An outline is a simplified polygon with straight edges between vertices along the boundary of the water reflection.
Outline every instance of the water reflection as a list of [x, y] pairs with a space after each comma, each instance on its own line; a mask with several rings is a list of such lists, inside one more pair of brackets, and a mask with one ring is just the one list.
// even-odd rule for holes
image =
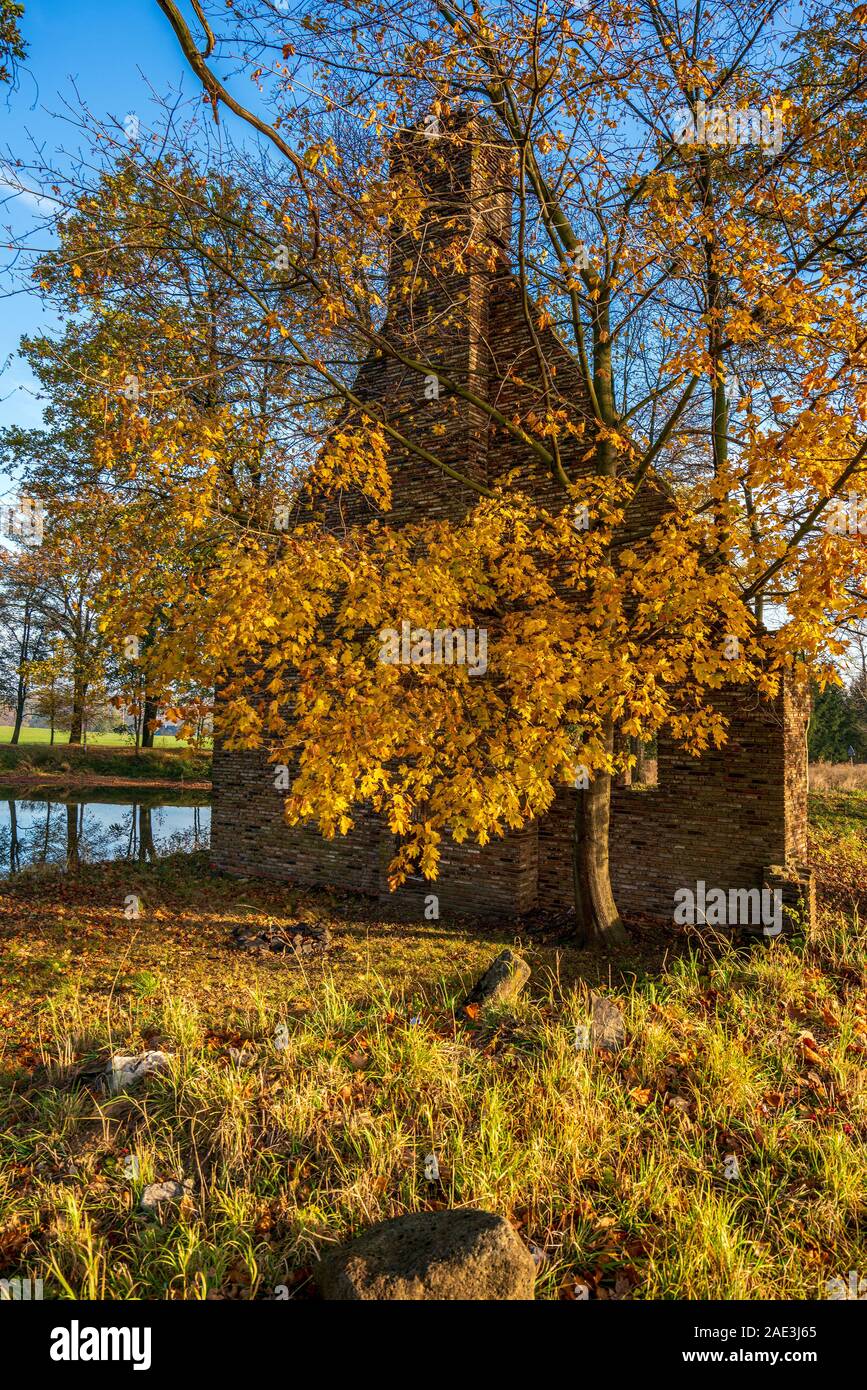
[[87, 799], [76, 795], [44, 797], [8, 797], [0, 800], [0, 874], [13, 874], [27, 867], [42, 864], [75, 870], [80, 864], [119, 859], [149, 863], [169, 853], [209, 847], [210, 809], [206, 795], [185, 794], [166, 803], [166, 792], [140, 795], [133, 802], [127, 793], [119, 800], [106, 791], [90, 792]]

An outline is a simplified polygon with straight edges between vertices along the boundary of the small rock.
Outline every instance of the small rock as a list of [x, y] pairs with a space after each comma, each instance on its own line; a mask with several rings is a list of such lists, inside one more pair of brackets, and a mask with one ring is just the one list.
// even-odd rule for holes
[[536, 1262], [508, 1221], [492, 1213], [469, 1209], [451, 1209], [403, 1216], [382, 1223], [325, 1257], [313, 1272], [323, 1298], [333, 1301], [461, 1301], [512, 1301], [533, 1299]]
[[164, 1207], [178, 1205], [186, 1199], [192, 1199], [194, 1185], [192, 1179], [186, 1179], [182, 1181], [170, 1180], [146, 1185], [141, 1195], [140, 1209], [150, 1215], [158, 1215]]
[[531, 973], [530, 967], [524, 959], [508, 948], [501, 952], [488, 969], [481, 977], [463, 1003], [463, 1007], [470, 1005], [481, 1005], [486, 1006], [503, 1002], [517, 995], [527, 982]]
[[625, 1044], [625, 1021], [619, 1008], [609, 999], [594, 994], [591, 998], [591, 1037], [594, 1046], [602, 1051], [617, 1053]]
[[105, 1071], [105, 1083], [109, 1091], [114, 1094], [134, 1084], [147, 1074], [164, 1070], [168, 1067], [170, 1058], [164, 1051], [147, 1051], [137, 1056], [119, 1054], [112, 1057]]
[[691, 1102], [688, 1098], [677, 1095], [672, 1095], [667, 1098], [667, 1108], [673, 1109], [683, 1114], [688, 1114], [691, 1107]]

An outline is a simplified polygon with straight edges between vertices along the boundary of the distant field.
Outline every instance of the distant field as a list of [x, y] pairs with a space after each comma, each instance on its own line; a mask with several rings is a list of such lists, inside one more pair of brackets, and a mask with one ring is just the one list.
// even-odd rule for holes
[[[87, 738], [88, 745], [124, 747], [133, 747], [133, 740], [114, 733], [88, 733]], [[50, 744], [50, 730], [46, 728], [22, 728], [18, 743], [43, 744]], [[185, 748], [189, 747], [188, 742], [177, 740], [174, 735], [160, 735], [155, 740], [155, 744], [160, 747]], [[11, 738], [13, 726], [0, 724], [0, 743], [8, 743]], [[68, 733], [62, 732], [55, 735], [55, 747], [68, 744]]]

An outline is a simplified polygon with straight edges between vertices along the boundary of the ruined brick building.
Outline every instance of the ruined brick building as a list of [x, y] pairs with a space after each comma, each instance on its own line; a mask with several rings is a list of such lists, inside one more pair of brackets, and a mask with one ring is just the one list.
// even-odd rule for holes
[[[613, 794], [611, 844], [612, 882], [620, 911], [671, 918], [674, 891], [698, 880], [721, 888], [782, 887], [786, 903], [801, 897], [806, 841], [806, 713], [786, 688], [774, 702], [761, 701], [755, 692], [728, 689], [719, 702], [731, 722], [727, 746], [695, 760], [661, 736], [658, 741], [658, 782], [651, 788], [616, 787]], [[509, 416], [534, 373], [534, 349], [520, 286], [510, 269], [508, 251], [514, 196], [509, 156], [476, 123], [452, 128], [433, 143], [422, 134], [405, 137], [392, 153], [393, 178], [400, 179], [410, 165], [425, 189], [418, 227], [394, 237], [390, 258], [387, 334], [411, 359], [415, 352]], [[515, 468], [525, 469], [539, 495], [556, 499], [554, 484], [527, 449], [477, 408], [445, 392], [430, 400], [418, 371], [388, 353], [372, 353], [360, 367], [354, 390], [358, 396], [378, 402], [387, 417], [421, 452], [391, 446], [393, 506], [387, 520], [395, 525], [424, 516], [457, 519], [472, 505], [475, 495], [423, 459], [426, 446], [465, 474], [489, 484]], [[372, 813], [359, 815], [351, 834], [325, 842], [312, 828], [288, 828], [265, 756], [215, 750], [213, 778], [212, 860], [220, 870], [390, 897], [385, 874], [394, 849], [391, 833]], [[571, 839], [575, 790], [564, 786], [549, 813], [533, 825], [486, 846], [446, 844], [437, 883], [410, 882], [399, 894], [438, 893], [441, 907], [466, 912], [517, 914], [534, 908], [557, 909], [571, 904]], [[630, 512], [631, 536], [648, 535], [669, 504], [662, 486], [648, 479]], [[557, 389], [580, 410], [585, 389], [567, 354], [543, 332], [545, 357], [556, 366]], [[349, 500], [347, 518], [356, 521], [371, 513], [369, 502]], [[582, 466], [573, 458], [567, 465], [576, 478]]]

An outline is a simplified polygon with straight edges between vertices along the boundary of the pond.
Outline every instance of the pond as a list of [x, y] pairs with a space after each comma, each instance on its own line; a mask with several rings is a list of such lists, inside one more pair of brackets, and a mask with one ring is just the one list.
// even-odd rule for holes
[[138, 791], [124, 788], [122, 792], [90, 787], [80, 793], [27, 794], [23, 796], [0, 792], [0, 875], [7, 876], [34, 865], [51, 864], [74, 870], [78, 865], [108, 860], [131, 860], [149, 863], [166, 854], [208, 848], [210, 831], [210, 809], [208, 793], [176, 793], [171, 790]]

